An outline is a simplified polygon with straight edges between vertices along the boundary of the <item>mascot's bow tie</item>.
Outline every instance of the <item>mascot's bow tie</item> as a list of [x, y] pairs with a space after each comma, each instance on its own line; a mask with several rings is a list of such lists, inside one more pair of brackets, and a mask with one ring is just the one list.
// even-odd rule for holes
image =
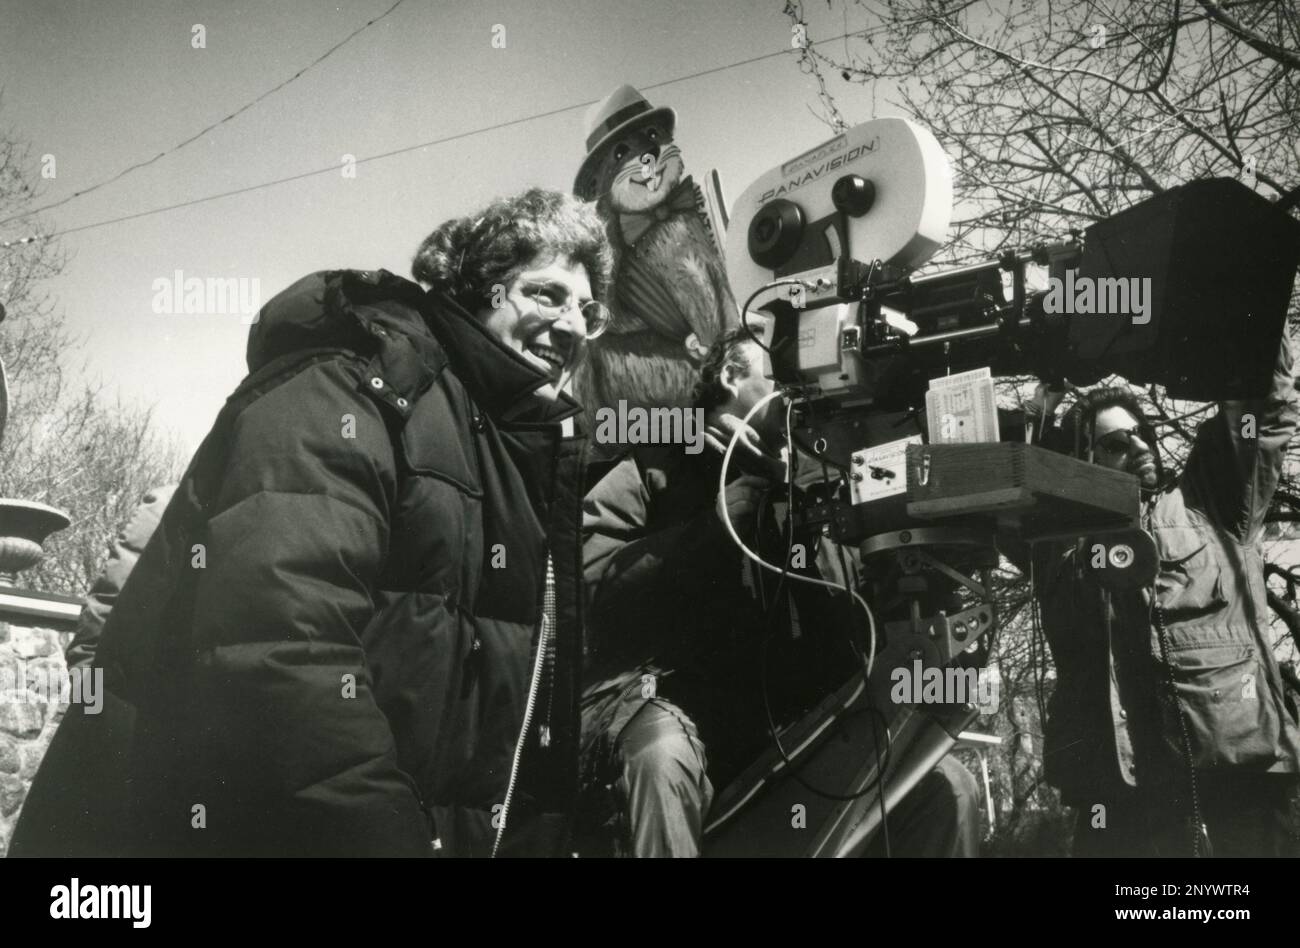
[[629, 246], [633, 245], [655, 221], [661, 221], [674, 214], [695, 211], [697, 206], [693, 179], [688, 175], [679, 181], [663, 202], [644, 212], [632, 214], [620, 213], [619, 218], [620, 229], [625, 243]]

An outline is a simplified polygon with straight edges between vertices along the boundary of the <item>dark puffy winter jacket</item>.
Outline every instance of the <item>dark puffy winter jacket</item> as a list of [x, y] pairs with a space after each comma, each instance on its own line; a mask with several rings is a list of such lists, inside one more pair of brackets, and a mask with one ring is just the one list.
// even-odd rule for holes
[[[300, 855], [425, 855], [435, 834], [452, 855], [487, 855], [504, 820], [501, 854], [565, 853], [576, 784], [577, 686], [581, 652], [579, 516], [584, 449], [574, 401], [545, 404], [531, 395], [545, 374], [494, 338], [454, 302], [385, 272], [313, 273], [266, 305], [248, 340], [249, 378], [235, 391], [195, 458], [109, 617], [94, 663], [104, 669], [107, 703], [102, 717], [71, 710], [41, 768], [12, 847], [19, 855], [67, 852]], [[548, 554], [554, 566], [556, 622], [546, 624], [549, 647], [538, 656]], [[507, 792], [533, 674], [541, 679], [511, 799]]]

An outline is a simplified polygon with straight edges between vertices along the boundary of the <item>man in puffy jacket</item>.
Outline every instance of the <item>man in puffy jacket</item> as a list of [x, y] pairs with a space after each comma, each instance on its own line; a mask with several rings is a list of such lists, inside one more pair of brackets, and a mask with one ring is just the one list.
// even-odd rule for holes
[[1154, 434], [1129, 390], [1107, 387], [1088, 394], [1067, 418], [1066, 437], [1086, 459], [1137, 476], [1144, 496], [1142, 527], [1154, 538], [1159, 569], [1152, 587], [1106, 591], [1092, 568], [1097, 553], [1084, 541], [1077, 545], [1040, 544], [1033, 558], [1034, 578], [1057, 674], [1045, 729], [1044, 765], [1047, 778], [1077, 812], [1075, 855], [1279, 855], [1294, 845], [1288, 829], [1288, 803], [1300, 766], [1300, 741], [1295, 708], [1273, 655], [1261, 551], [1265, 515], [1281, 472], [1285, 451], [1299, 420], [1293, 382], [1291, 343], [1284, 338], [1270, 393], [1262, 399], [1221, 403], [1217, 415], [1201, 424], [1181, 475], [1164, 477]]
[[[452, 855], [566, 854], [577, 771], [581, 556], [579, 526], [584, 444], [578, 405], [558, 391], [587, 334], [602, 327], [610, 252], [592, 207], [558, 193], [533, 190], [442, 226], [421, 245], [412, 271], [430, 290], [384, 272], [334, 271], [308, 275], [267, 304], [249, 336], [249, 376], [232, 395], [186, 473], [108, 619], [93, 662], [104, 669], [107, 701], [102, 717], [70, 711], [41, 768], [13, 842], [14, 854], [427, 855], [436, 837]], [[96, 800], [86, 774], [119, 775], [128, 790], [121, 799]]]

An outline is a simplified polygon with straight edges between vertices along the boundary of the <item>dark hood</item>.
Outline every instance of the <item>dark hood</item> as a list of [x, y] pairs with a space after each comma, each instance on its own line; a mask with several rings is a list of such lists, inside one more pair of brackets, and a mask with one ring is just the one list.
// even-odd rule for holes
[[579, 412], [579, 405], [565, 394], [552, 406], [527, 397], [548, 380], [547, 373], [502, 343], [451, 298], [385, 271], [319, 271], [302, 278], [266, 302], [250, 332], [246, 355], [250, 373], [287, 354], [317, 348], [344, 348], [366, 353], [376, 349], [376, 336], [403, 337], [428, 368], [440, 369], [447, 362], [478, 404], [492, 417], [498, 418], [510, 411], [518, 421], [552, 423]]
[[314, 348], [340, 347], [366, 351], [374, 347], [374, 329], [378, 327], [412, 339], [433, 340], [419, 312], [424, 293], [419, 286], [383, 270], [375, 271], [320, 271], [302, 278], [275, 296], [263, 306], [250, 332], [246, 352], [249, 373], [256, 372], [272, 360], [288, 354]]

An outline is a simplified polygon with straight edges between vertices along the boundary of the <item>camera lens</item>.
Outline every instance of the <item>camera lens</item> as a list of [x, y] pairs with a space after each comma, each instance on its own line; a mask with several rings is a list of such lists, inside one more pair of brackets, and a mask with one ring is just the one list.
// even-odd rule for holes
[[799, 248], [804, 229], [804, 215], [799, 206], [788, 200], [778, 199], [759, 211], [751, 221], [748, 232], [748, 248], [751, 258], [758, 264], [769, 269], [775, 269], [790, 260]]

